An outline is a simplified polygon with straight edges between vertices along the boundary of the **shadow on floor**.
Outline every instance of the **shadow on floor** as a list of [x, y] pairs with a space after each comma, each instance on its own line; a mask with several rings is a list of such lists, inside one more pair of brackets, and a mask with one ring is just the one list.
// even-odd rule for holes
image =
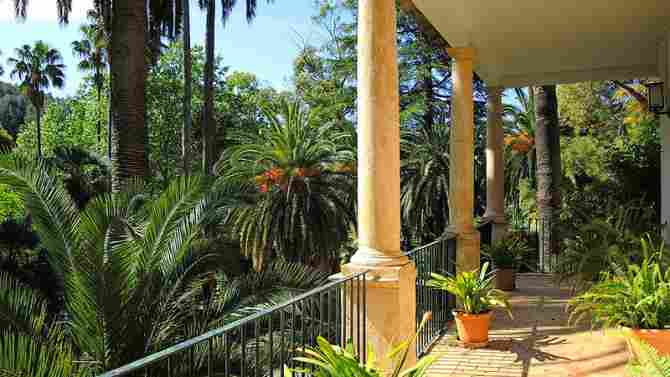
[[514, 318], [510, 319], [502, 313], [497, 313], [491, 329], [490, 343], [487, 348], [472, 350], [458, 347], [453, 330], [437, 343], [431, 353], [441, 356], [429, 371], [429, 377], [577, 377], [625, 377], [624, 366], [628, 360], [625, 346], [620, 340], [612, 339], [599, 332], [590, 332], [586, 326], [567, 326], [568, 314], [565, 307], [570, 297], [570, 290], [556, 288], [549, 279], [534, 275], [526, 278], [520, 276], [518, 280], [519, 289], [511, 294]]

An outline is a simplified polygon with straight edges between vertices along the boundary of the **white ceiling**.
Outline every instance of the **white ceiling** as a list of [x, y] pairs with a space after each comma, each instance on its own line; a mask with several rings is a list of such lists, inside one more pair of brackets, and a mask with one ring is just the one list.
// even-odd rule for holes
[[670, 0], [413, 0], [416, 6], [442, 35], [452, 47], [470, 46], [476, 49], [475, 70], [490, 85], [500, 85], [508, 87], [612, 79], [640, 78], [657, 75], [659, 43], [670, 30]]

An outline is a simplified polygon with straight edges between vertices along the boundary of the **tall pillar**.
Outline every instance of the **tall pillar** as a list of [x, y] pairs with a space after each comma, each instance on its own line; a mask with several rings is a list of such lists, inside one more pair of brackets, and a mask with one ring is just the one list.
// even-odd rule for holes
[[489, 87], [487, 101], [487, 126], [486, 149], [486, 199], [487, 207], [484, 216], [485, 219], [491, 222], [492, 226], [491, 242], [495, 242], [504, 238], [507, 232], [508, 226], [505, 215], [505, 172], [504, 149], [504, 141], [502, 115], [503, 115], [502, 94], [504, 89], [500, 87]]
[[450, 215], [451, 231], [457, 234], [457, 270], [468, 271], [479, 268], [480, 254], [480, 236], [474, 225], [474, 114], [473, 91], [473, 70], [474, 48], [465, 48], [452, 48], [448, 50], [449, 55], [453, 58], [452, 69], [453, 92], [452, 97], [450, 147]]
[[[400, 227], [400, 151], [399, 86], [396, 38], [396, 0], [359, 0], [358, 25], [358, 235], [358, 251], [343, 269], [344, 274], [368, 270], [367, 295], [367, 341], [377, 355], [386, 355], [400, 342], [415, 332], [416, 324], [416, 270], [414, 264], [401, 252]], [[389, 370], [392, 364], [383, 357], [379, 358], [380, 367]], [[411, 351], [408, 365], [413, 365], [416, 359], [416, 353]]]

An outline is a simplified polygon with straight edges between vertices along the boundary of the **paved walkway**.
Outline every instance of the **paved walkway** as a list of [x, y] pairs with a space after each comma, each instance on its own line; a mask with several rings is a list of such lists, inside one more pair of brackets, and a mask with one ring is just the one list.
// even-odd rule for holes
[[441, 355], [439, 359], [431, 368], [428, 377], [626, 377], [625, 368], [628, 356], [625, 344], [622, 339], [596, 331], [591, 331], [586, 327], [567, 327], [568, 314], [565, 310], [565, 306], [570, 296], [570, 290], [556, 288], [546, 275], [524, 274], [519, 276], [517, 282], [518, 290], [510, 294], [515, 319], [511, 320], [502, 313], [497, 313], [492, 326], [489, 347], [477, 350], [469, 350], [458, 347], [455, 343], [455, 336], [453, 330], [436, 344], [431, 352]]

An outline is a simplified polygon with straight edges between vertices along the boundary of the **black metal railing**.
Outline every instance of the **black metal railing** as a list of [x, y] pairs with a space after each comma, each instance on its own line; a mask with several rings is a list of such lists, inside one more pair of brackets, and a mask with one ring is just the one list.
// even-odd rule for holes
[[455, 298], [446, 292], [429, 288], [426, 286], [431, 274], [436, 273], [442, 274], [455, 273], [456, 243], [456, 237], [452, 235], [415, 249], [406, 254], [416, 264], [417, 270], [416, 292], [417, 312], [417, 326], [426, 312], [432, 312], [433, 318], [422, 330], [417, 340], [417, 356], [422, 356], [429, 350], [433, 343], [445, 333], [449, 322], [453, 319], [452, 310], [455, 306]]
[[325, 337], [330, 343], [342, 346], [351, 341], [355, 343], [359, 359], [366, 362], [366, 272], [338, 279], [294, 298], [289, 301], [148, 356], [120, 368], [104, 373], [98, 377], [126, 376], [197, 377], [229, 376], [242, 377], [263, 377], [284, 376], [284, 366], [295, 367], [293, 359], [301, 348], [315, 345], [317, 336]]
[[477, 228], [480, 233], [480, 241], [481, 245], [491, 245], [493, 238], [493, 233], [494, 221], [491, 219], [487, 219], [480, 223]]

